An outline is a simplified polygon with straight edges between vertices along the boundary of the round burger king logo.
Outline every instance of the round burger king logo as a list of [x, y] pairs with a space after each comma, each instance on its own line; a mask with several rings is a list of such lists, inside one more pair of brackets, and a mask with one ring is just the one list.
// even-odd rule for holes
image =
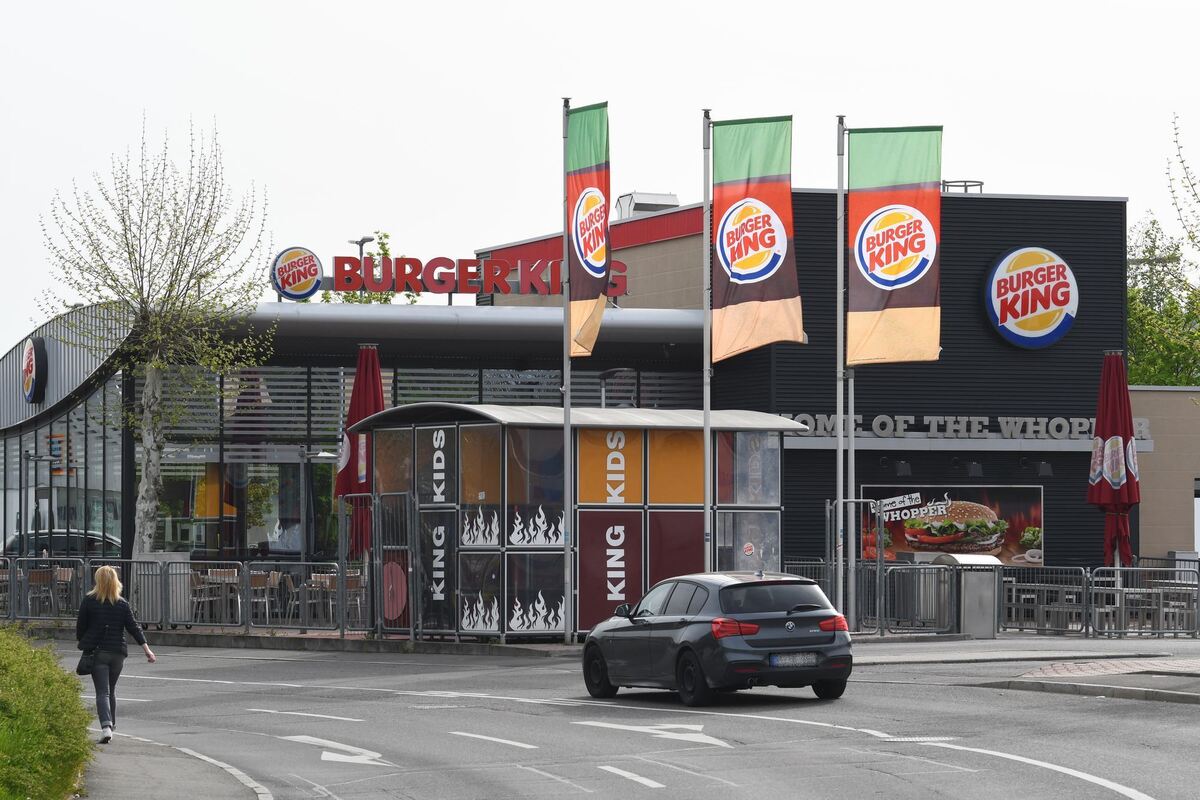
[[33, 341], [31, 337], [25, 341], [22, 353], [21, 364], [22, 393], [27, 402], [32, 402], [36, 376], [36, 355]]
[[581, 193], [575, 206], [572, 220], [573, 238], [577, 257], [589, 274], [599, 278], [605, 277], [607, 256], [606, 226], [607, 218], [607, 203], [604, 194], [595, 187], [589, 187]]
[[1049, 250], [1039, 247], [1027, 247], [1013, 250], [1001, 257], [990, 275], [985, 292], [985, 301], [991, 322], [1002, 336], [1012, 344], [1027, 348], [1042, 348], [1058, 342], [1070, 329], [1077, 314], [1079, 291], [1074, 274], [1064, 260]]
[[285, 298], [293, 300], [303, 300], [315, 294], [321, 287], [321, 264], [318, 257], [310, 250], [300, 247], [292, 247], [281, 251], [276, 257], [271, 268], [271, 279], [276, 292]]
[[922, 212], [910, 206], [896, 204], [878, 209], [863, 222], [855, 237], [855, 249], [857, 264], [864, 278], [878, 288], [890, 291], [914, 284], [927, 273], [935, 257], [938, 244], [934, 227]]
[[749, 284], [767, 279], [777, 271], [787, 253], [788, 241], [785, 229], [778, 214], [764, 202], [751, 197], [733, 204], [719, 221], [716, 251], [719, 261], [732, 282], [736, 284]]

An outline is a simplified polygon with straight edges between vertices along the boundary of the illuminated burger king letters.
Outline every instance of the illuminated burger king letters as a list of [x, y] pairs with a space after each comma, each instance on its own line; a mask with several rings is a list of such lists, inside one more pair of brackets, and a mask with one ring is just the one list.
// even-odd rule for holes
[[725, 213], [720, 221], [716, 250], [720, 262], [733, 284], [750, 284], [768, 279], [778, 270], [787, 252], [788, 241], [781, 219], [772, 208], [762, 201], [750, 197], [733, 204]]
[[1010, 343], [1025, 348], [1042, 348], [1056, 343], [1069, 331], [1077, 314], [1080, 293], [1074, 275], [1067, 263], [1048, 249], [1037, 247], [1025, 247], [1010, 251], [999, 259], [990, 276], [985, 289], [985, 301], [989, 317], [996, 330]]
[[878, 288], [890, 291], [914, 284], [926, 274], [935, 257], [938, 244], [934, 227], [926, 216], [918, 209], [905, 205], [887, 205], [868, 216], [857, 232], [854, 245], [860, 272], [867, 281]]
[[276, 257], [271, 268], [271, 279], [276, 292], [283, 297], [293, 300], [302, 300], [312, 296], [321, 288], [321, 262], [314, 252], [302, 247], [291, 247], [280, 252]]
[[604, 278], [607, 254], [605, 227], [607, 215], [607, 204], [603, 193], [595, 187], [589, 187], [581, 193], [573, 211], [572, 224], [576, 254], [582, 264], [589, 274], [599, 278]]

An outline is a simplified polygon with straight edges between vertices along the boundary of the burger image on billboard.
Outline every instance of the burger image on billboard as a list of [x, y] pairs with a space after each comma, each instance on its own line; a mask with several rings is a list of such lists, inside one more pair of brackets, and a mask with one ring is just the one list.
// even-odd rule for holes
[[920, 210], [907, 205], [894, 204], [878, 209], [867, 217], [859, 228], [854, 244], [859, 270], [865, 279], [876, 288], [891, 291], [915, 284], [927, 273], [934, 260], [938, 245], [934, 226]]
[[313, 251], [300, 247], [291, 247], [279, 252], [271, 266], [271, 278], [274, 289], [282, 297], [297, 301], [309, 298], [320, 289], [322, 272], [320, 260]]
[[720, 222], [715, 250], [722, 267], [734, 284], [757, 283], [771, 277], [779, 268], [787, 254], [788, 242], [786, 231], [778, 214], [766, 203], [751, 197], [735, 203], [726, 211]]
[[952, 553], [999, 554], [1009, 527], [1008, 521], [999, 519], [991, 508], [974, 502], [954, 500], [945, 505], [944, 513], [926, 515], [910, 519], [904, 522], [904, 535], [907, 543], [914, 551], [929, 550]]
[[1073, 272], [1064, 260], [1050, 250], [1039, 247], [1023, 247], [1006, 252], [995, 264], [985, 288], [985, 303], [990, 320], [1002, 337], [1016, 346], [1033, 349], [1046, 347], [1059, 341], [1071, 328], [1078, 311], [1079, 289]]

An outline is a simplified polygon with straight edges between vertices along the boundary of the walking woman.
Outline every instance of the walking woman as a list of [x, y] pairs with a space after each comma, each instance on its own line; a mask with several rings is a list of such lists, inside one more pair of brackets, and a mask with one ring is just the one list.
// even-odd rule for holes
[[124, 634], [127, 630], [142, 648], [149, 663], [154, 663], [157, 658], [150, 648], [128, 602], [121, 597], [122, 584], [115, 569], [110, 566], [101, 566], [95, 571], [93, 588], [82, 601], [77, 620], [76, 639], [80, 650], [95, 650], [95, 658], [92, 672], [98, 715], [102, 731], [100, 743], [109, 743], [116, 721], [116, 701], [115, 688], [128, 652]]

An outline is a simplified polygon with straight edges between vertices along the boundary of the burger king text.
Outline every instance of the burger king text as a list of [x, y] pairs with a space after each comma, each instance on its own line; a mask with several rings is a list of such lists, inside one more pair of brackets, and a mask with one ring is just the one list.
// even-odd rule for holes
[[[425, 262], [415, 258], [382, 258], [380, 264], [372, 257], [335, 256], [333, 264], [333, 290], [343, 292], [363, 291], [384, 292], [499, 294], [557, 294], [561, 293], [560, 260], [517, 261], [515, 265], [502, 259], [452, 259], [438, 256]], [[609, 281], [606, 294], [611, 297], [623, 296], [627, 292], [626, 264], [614, 260], [610, 266]]]

